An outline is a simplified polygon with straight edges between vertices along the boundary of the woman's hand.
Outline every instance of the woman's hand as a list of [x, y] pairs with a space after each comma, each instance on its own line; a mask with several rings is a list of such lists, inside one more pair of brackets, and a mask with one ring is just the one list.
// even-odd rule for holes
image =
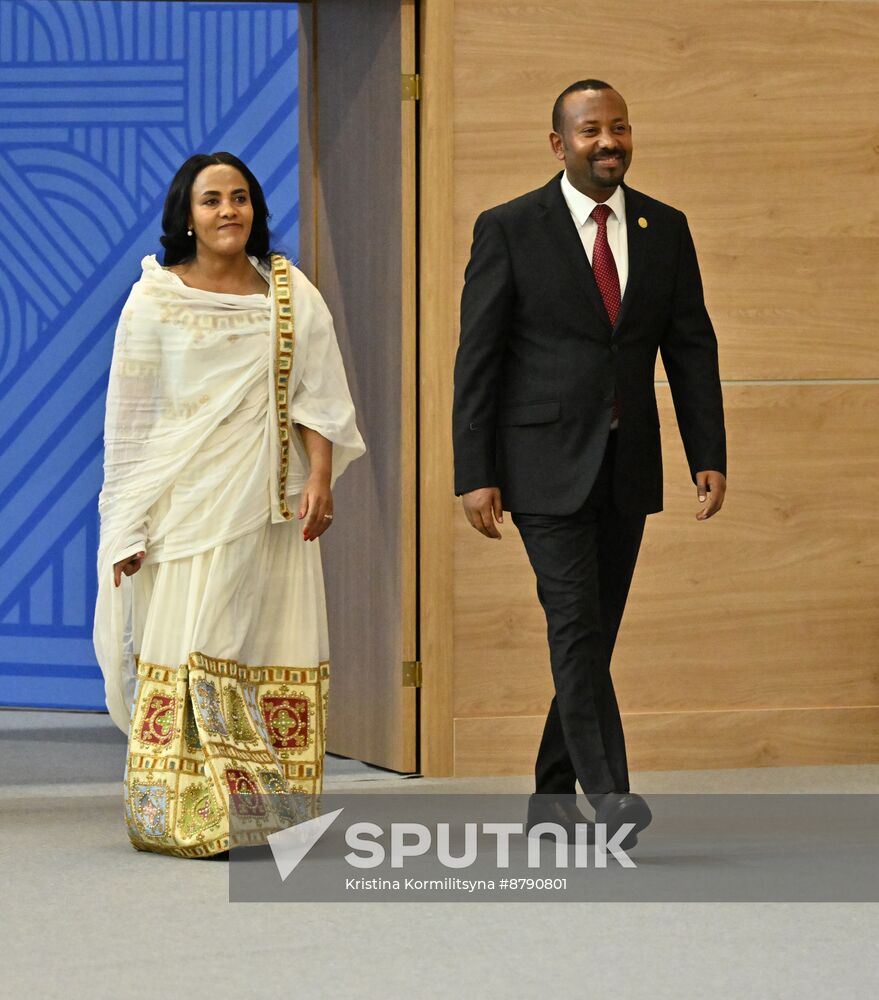
[[328, 475], [312, 473], [306, 482], [302, 492], [302, 500], [298, 514], [300, 520], [304, 519], [303, 536], [306, 541], [314, 540], [322, 534], [332, 524], [333, 512], [333, 501], [330, 486], [330, 479]]
[[114, 564], [114, 585], [118, 588], [121, 583], [121, 577], [123, 573], [127, 576], [131, 576], [136, 573], [140, 569], [146, 553], [142, 551]]

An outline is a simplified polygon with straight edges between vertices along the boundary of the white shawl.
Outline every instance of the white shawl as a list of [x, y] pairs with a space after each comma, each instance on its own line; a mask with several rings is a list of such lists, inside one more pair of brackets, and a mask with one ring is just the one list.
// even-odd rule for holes
[[[271, 285], [270, 294], [238, 295], [192, 289], [150, 255], [142, 259], [142, 275], [132, 288], [117, 326], [106, 404], [104, 482], [98, 503], [101, 521], [94, 645], [105, 683], [106, 702], [114, 723], [127, 733], [136, 677], [131, 633], [130, 580], [124, 576], [120, 589], [113, 586], [113, 564], [143, 550], [149, 563], [191, 556], [254, 530], [270, 519], [275, 523], [290, 518], [309, 471], [301, 436], [291, 430], [296, 423], [312, 428], [333, 442], [333, 483], [351, 461], [364, 453], [331, 317], [321, 295], [299, 270], [275, 258], [279, 269], [291, 282], [293, 336], [284, 320], [284, 290], [278, 291], [270, 269], [251, 256], [251, 263]], [[286, 469], [286, 491], [280, 489], [281, 470]]]

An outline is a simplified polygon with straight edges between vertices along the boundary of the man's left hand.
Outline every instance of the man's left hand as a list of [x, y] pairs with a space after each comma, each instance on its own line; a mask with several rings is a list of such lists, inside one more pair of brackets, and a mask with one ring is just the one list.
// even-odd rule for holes
[[697, 472], [696, 479], [698, 501], [706, 505], [696, 515], [696, 520], [705, 520], [711, 517], [719, 511], [723, 505], [726, 489], [726, 477], [718, 471], [711, 470]]

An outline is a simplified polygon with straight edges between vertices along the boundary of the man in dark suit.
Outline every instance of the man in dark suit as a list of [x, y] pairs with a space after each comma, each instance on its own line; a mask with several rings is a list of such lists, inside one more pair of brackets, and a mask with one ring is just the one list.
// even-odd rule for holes
[[571, 825], [586, 822], [574, 800], [577, 780], [610, 835], [626, 822], [633, 825], [622, 846], [631, 847], [652, 816], [644, 799], [630, 792], [623, 730], [610, 674], [611, 657], [639, 550], [646, 515], [662, 510], [662, 465], [654, 377], [657, 349], [661, 353], [700, 509], [696, 519], [707, 520], [721, 508], [725, 492], [726, 448], [716, 338], [706, 309], [694, 246], [684, 214], [623, 184], [632, 153], [632, 132], [624, 99], [604, 81], [583, 80], [564, 90], [554, 105], [550, 146], [565, 170], [541, 188], [482, 213], [477, 219], [462, 299], [460, 344], [456, 358], [454, 408], [455, 490], [473, 527], [488, 538], [501, 537], [496, 525], [509, 510], [525, 544], [546, 616], [554, 690], [536, 762], [536, 793], [529, 803], [529, 827], [544, 819]]

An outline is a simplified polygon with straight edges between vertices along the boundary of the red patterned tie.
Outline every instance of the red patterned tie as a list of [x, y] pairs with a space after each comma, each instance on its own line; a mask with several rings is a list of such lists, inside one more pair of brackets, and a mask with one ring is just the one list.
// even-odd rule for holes
[[[621, 301], [620, 285], [617, 268], [607, 238], [607, 220], [611, 210], [606, 204], [599, 204], [593, 209], [591, 216], [597, 223], [597, 231], [593, 250], [592, 265], [595, 278], [612, 325], [615, 324]], [[619, 407], [616, 397], [613, 402], [612, 423], [619, 420]]]
[[621, 300], [619, 278], [615, 262], [607, 239], [607, 220], [611, 210], [606, 204], [599, 204], [593, 209], [591, 216], [596, 222], [598, 227], [594, 243], [592, 263], [593, 271], [607, 312], [612, 324], [616, 322]]

